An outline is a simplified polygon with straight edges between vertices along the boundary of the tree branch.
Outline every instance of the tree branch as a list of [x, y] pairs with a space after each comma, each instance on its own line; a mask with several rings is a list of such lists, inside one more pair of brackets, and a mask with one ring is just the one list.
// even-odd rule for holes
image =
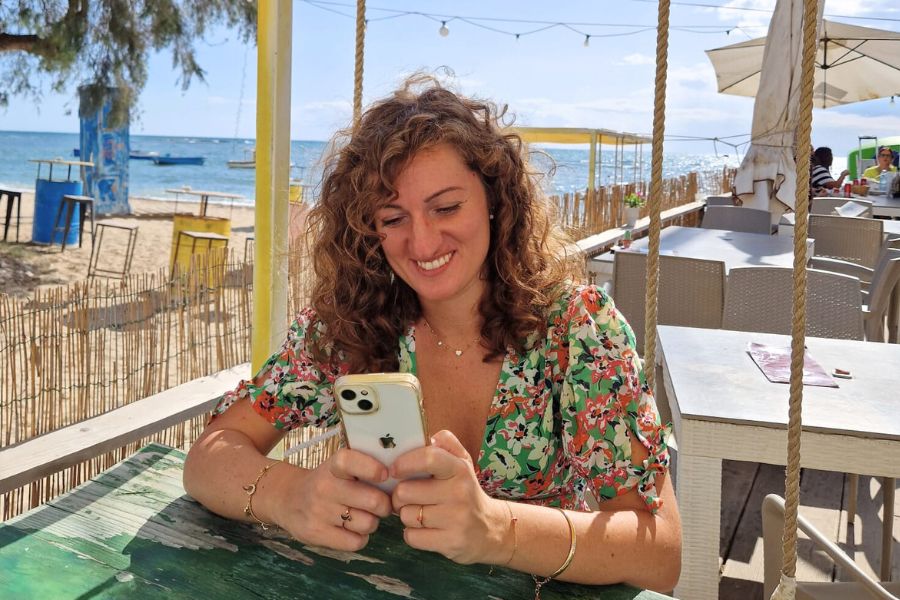
[[41, 40], [37, 35], [31, 34], [9, 34], [0, 32], [0, 52], [21, 50], [34, 53]]

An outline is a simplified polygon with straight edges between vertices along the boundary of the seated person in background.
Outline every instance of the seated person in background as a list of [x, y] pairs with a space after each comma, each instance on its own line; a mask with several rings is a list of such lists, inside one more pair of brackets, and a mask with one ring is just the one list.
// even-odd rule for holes
[[894, 159], [894, 154], [891, 148], [887, 146], [880, 146], [876, 154], [876, 164], [870, 167], [864, 171], [862, 176], [870, 180], [876, 181], [880, 178], [880, 174], [885, 171], [894, 172], [898, 170], [892, 163]]
[[810, 178], [810, 189], [815, 190], [840, 190], [845, 178], [850, 173], [846, 169], [842, 172], [837, 180], [833, 179], [830, 172], [830, 168], [833, 162], [833, 157], [832, 150], [827, 147], [818, 147], [813, 154], [814, 158]]
[[[564, 255], [565, 240], [555, 223], [521, 139], [499, 127], [503, 112], [490, 103], [457, 95], [426, 75], [414, 75], [399, 91], [369, 107], [356, 126], [343, 132], [326, 166], [320, 199], [308, 216], [313, 274], [311, 306], [299, 314], [284, 345], [253, 378], [222, 398], [215, 416], [190, 451], [183, 476], [187, 492], [215, 513], [238, 520], [277, 525], [301, 542], [348, 551], [363, 549], [382, 518], [396, 512], [405, 527], [404, 540], [413, 548], [440, 553], [455, 562], [501, 565], [540, 577], [590, 584], [626, 583], [647, 589], [672, 590], [680, 573], [681, 523], [668, 469], [667, 427], [661, 424], [630, 327], [601, 288], [575, 284], [582, 260]], [[304, 469], [265, 456], [291, 428], [338, 424], [332, 383], [341, 374], [384, 371], [413, 372], [421, 382], [431, 445], [403, 454], [389, 469], [366, 454], [343, 447], [316, 468]], [[372, 485], [390, 477], [401, 479], [391, 496]], [[412, 473], [431, 473], [431, 479], [407, 479]], [[591, 513], [587, 497], [597, 502], [599, 510]]]

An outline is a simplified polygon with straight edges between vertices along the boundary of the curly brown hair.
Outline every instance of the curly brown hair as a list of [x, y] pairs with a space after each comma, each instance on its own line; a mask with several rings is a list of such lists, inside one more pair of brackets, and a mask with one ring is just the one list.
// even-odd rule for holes
[[383, 254], [373, 218], [377, 209], [398, 196], [394, 182], [414, 155], [443, 143], [453, 146], [471, 169], [481, 176], [494, 217], [484, 275], [488, 290], [479, 303], [487, 361], [505, 354], [508, 346], [523, 352], [528, 334], [545, 331], [548, 310], [565, 281], [582, 276], [583, 261], [566, 253], [570, 242], [556, 225], [550, 203], [534, 181], [538, 174], [529, 169], [524, 144], [518, 135], [503, 131], [501, 121], [506, 111], [488, 102], [464, 97], [444, 88], [433, 76], [418, 74], [409, 77], [400, 89], [367, 109], [356, 126], [338, 133], [326, 162], [320, 198], [308, 215], [310, 249], [315, 276], [311, 293], [313, 308], [326, 327], [322, 337], [312, 350], [317, 357], [324, 360], [327, 345], [339, 349], [354, 371], [393, 371], [398, 369], [397, 342], [408, 326], [421, 316], [421, 307], [414, 291], [391, 270]]

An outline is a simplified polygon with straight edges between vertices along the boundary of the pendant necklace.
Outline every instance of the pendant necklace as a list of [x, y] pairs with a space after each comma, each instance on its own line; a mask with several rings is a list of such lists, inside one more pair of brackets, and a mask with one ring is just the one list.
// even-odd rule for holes
[[433, 328], [427, 320], [423, 316], [423, 322], [432, 335], [436, 342], [436, 344], [439, 348], [451, 350], [457, 357], [459, 357], [474, 344], [481, 341], [481, 337], [474, 339], [463, 347], [458, 349], [453, 349], [442, 341], [438, 333]]

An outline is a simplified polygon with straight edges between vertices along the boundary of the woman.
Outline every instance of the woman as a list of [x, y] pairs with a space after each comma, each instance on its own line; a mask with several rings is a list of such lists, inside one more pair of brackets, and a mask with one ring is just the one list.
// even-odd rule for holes
[[863, 177], [876, 182], [878, 181], [882, 172], [896, 172], [897, 168], [892, 163], [894, 156], [893, 150], [888, 146], [879, 146], [876, 155], [876, 164], [870, 167], [863, 172]]
[[[309, 215], [316, 283], [311, 307], [300, 314], [284, 346], [255, 377], [224, 398], [214, 419], [191, 450], [185, 468], [185, 489], [211, 510], [224, 516], [280, 526], [303, 542], [347, 550], [362, 549], [382, 518], [396, 511], [405, 526], [404, 539], [412, 547], [438, 552], [457, 562], [504, 565], [534, 575], [539, 589], [548, 576], [581, 583], [626, 583], [659, 590], [673, 589], [680, 569], [680, 523], [667, 465], [666, 429], [661, 426], [635, 350], [633, 333], [603, 291], [567, 283], [576, 271], [563, 253], [563, 239], [551, 224], [549, 207], [528, 169], [520, 138], [500, 131], [494, 106], [455, 95], [425, 76], [416, 76], [393, 95], [371, 107], [327, 166], [320, 199]], [[399, 457], [389, 475], [401, 479], [425, 471], [432, 478], [401, 481], [390, 497], [373, 485], [389, 477], [388, 469], [370, 457], [344, 447], [315, 469], [304, 470], [264, 457], [288, 429], [306, 425], [323, 426], [337, 423], [331, 384], [341, 373], [396, 371], [414, 372], [421, 382], [431, 445]], [[588, 513], [587, 496], [593, 496], [601, 510]]]
[[810, 178], [810, 188], [817, 190], [825, 189], [827, 194], [829, 190], [840, 190], [845, 178], [849, 173], [848, 169], [843, 170], [837, 180], [832, 177], [830, 171], [833, 161], [833, 154], [831, 149], [827, 147], [820, 147], [815, 150], [813, 154], [812, 166]]

